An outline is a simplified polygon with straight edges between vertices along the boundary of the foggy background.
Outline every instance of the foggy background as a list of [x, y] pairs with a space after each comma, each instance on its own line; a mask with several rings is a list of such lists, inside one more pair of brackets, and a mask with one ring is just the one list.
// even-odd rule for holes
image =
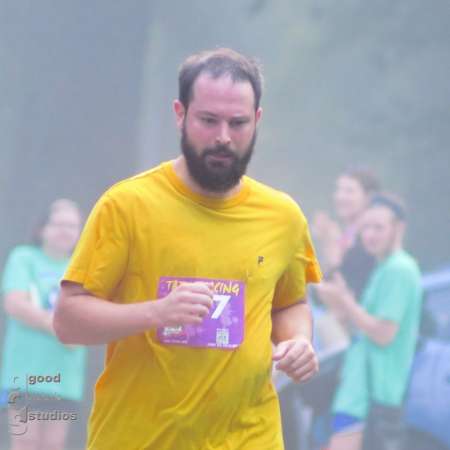
[[[257, 58], [262, 64], [266, 83], [262, 101], [264, 111], [250, 175], [294, 196], [310, 219], [315, 209], [331, 208], [331, 194], [337, 174], [351, 164], [370, 165], [380, 177], [385, 188], [400, 193], [408, 205], [410, 221], [406, 247], [416, 257], [425, 272], [450, 262], [450, 185], [448, 178], [450, 163], [450, 4], [448, 0], [379, 0], [368, 2], [353, 0], [288, 0], [277, 2], [246, 0], [225, 2], [141, 0], [115, 2], [104, 0], [90, 2], [38, 0], [0, 0], [0, 214], [3, 219], [0, 243], [0, 267], [13, 246], [29, 241], [36, 220], [54, 198], [67, 197], [79, 202], [87, 214], [104, 189], [119, 180], [178, 155], [179, 145], [171, 105], [177, 94], [177, 67], [191, 52], [225, 45]], [[73, 449], [82, 448], [91, 386], [102, 364], [102, 348], [95, 348], [90, 352], [88, 384], [82, 416], [73, 428], [70, 440]], [[6, 430], [1, 418], [0, 443]]]

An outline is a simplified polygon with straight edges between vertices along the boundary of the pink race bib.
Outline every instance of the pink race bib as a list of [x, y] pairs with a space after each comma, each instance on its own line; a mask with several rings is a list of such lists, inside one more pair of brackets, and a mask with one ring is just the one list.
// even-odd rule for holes
[[199, 325], [174, 326], [157, 329], [157, 335], [160, 342], [166, 344], [171, 344], [195, 347], [201, 347], [231, 349], [238, 347], [243, 342], [244, 328], [244, 295], [245, 285], [242, 281], [199, 278], [175, 277], [160, 277], [158, 291], [158, 299], [166, 296], [182, 282], [206, 282], [213, 283], [213, 289], [214, 293], [213, 302], [210, 312]]

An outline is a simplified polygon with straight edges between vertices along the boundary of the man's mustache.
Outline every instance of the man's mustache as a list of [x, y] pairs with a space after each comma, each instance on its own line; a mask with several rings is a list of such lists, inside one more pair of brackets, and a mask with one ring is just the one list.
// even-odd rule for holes
[[203, 157], [210, 156], [220, 156], [229, 157], [234, 159], [238, 159], [237, 158], [234, 152], [230, 150], [227, 146], [221, 145], [219, 145], [213, 148], [206, 149], [203, 154]]

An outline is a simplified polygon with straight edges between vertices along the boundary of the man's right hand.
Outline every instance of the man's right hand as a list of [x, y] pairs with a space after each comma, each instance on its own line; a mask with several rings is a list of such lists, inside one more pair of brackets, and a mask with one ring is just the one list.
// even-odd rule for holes
[[169, 326], [192, 325], [199, 324], [203, 321], [204, 317], [208, 315], [213, 302], [213, 292], [211, 284], [204, 282], [196, 282], [194, 283], [183, 283], [178, 286], [165, 297], [161, 299], [153, 301], [150, 304], [154, 310], [157, 327]]

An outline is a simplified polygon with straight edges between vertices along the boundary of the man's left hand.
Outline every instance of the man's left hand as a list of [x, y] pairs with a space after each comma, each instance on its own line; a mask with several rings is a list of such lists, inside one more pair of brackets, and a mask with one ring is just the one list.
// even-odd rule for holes
[[304, 337], [300, 337], [288, 340], [281, 342], [274, 348], [273, 359], [276, 363], [275, 368], [287, 374], [295, 383], [305, 382], [318, 372], [319, 365], [317, 357], [309, 340]]

